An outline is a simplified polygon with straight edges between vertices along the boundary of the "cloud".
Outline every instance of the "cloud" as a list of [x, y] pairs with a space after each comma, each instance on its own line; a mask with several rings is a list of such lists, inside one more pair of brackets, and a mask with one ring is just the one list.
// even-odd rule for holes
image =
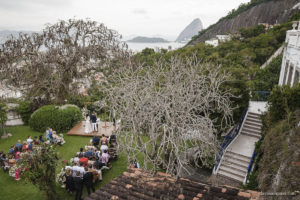
[[23, 9], [31, 10], [39, 8], [38, 9], [44, 8], [42, 9], [44, 9], [48, 7], [55, 8], [59, 8], [66, 7], [69, 5], [71, 5], [71, 0], [63, 0], [65, 1], [57, 0], [50, 0], [52, 1], [46, 0], [25, 0], [27, 1], [21, 0], [0, 0], [0, 9], [4, 10], [23, 11]]
[[146, 15], [147, 14], [147, 10], [143, 9], [135, 9], [131, 12], [134, 14], [139, 15]]

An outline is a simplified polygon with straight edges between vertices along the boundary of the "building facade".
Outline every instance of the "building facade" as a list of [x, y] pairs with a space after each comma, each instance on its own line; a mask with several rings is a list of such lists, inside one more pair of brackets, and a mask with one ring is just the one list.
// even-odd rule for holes
[[286, 35], [285, 46], [282, 63], [279, 81], [279, 85], [288, 85], [292, 86], [299, 82], [300, 81], [299, 76], [300, 78], [300, 21], [298, 22], [294, 22], [293, 25], [293, 30], [289, 30]]

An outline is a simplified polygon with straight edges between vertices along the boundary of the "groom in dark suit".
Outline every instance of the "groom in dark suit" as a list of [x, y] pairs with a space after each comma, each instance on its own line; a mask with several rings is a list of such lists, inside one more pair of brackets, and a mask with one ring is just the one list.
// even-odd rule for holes
[[97, 129], [97, 119], [96, 112], [94, 111], [91, 116], [90, 119], [92, 123], [92, 131], [94, 132], [97, 131], [95, 132], [99, 131]]

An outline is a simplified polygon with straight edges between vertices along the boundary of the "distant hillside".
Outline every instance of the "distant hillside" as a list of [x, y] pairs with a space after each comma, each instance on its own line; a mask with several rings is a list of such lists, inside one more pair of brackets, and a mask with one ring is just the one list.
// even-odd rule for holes
[[176, 42], [182, 42], [189, 41], [192, 37], [196, 35], [203, 29], [203, 25], [200, 19], [198, 18], [196, 19], [195, 19], [180, 33], [176, 40]]
[[145, 37], [139, 36], [137, 37], [136, 37], [130, 40], [127, 40], [127, 42], [136, 43], [166, 43], [170, 42], [162, 38], [154, 37]]
[[298, 0], [253, 0], [247, 4], [243, 4], [237, 9], [232, 11], [226, 16], [222, 18], [215, 24], [202, 31], [190, 41], [189, 45], [194, 45], [198, 43], [214, 37], [219, 34], [223, 34], [234, 33], [240, 28], [245, 28], [257, 25], [259, 23], [270, 23], [268, 24], [282, 23], [287, 21], [295, 11], [291, 9], [300, 1]]
[[7, 30], [3, 30], [1, 31], [0, 32], [0, 44], [4, 43], [11, 35], [15, 37], [18, 36], [18, 35], [20, 32], [28, 34], [31, 34], [35, 32], [31, 31], [13, 31]]

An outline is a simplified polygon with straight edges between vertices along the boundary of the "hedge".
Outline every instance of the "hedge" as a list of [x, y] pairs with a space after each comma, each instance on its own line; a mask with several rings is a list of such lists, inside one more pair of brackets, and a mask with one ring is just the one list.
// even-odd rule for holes
[[80, 110], [77, 106], [73, 105], [65, 105], [60, 107], [58, 106], [52, 105], [48, 105], [42, 107], [33, 113], [29, 121], [29, 125], [32, 129], [40, 132], [44, 132], [45, 131], [47, 127], [49, 127], [58, 132], [66, 132], [68, 131], [73, 127], [80, 121], [82, 120], [82, 114]]

